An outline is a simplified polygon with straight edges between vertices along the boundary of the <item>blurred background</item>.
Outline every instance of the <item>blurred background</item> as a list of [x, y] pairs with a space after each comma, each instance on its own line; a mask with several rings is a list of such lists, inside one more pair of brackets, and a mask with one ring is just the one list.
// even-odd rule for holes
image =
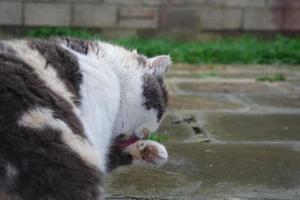
[[143, 167], [118, 168], [108, 179], [109, 199], [299, 199], [300, 195], [300, 39], [300, 0], [52, 0], [0, 0], [0, 39], [17, 38], [44, 38], [62, 36], [67, 36], [85, 39], [100, 39], [132, 49], [148, 56], [160, 54], [170, 54], [174, 62], [168, 74], [167, 83], [170, 95], [169, 108], [159, 130], [165, 136], [156, 138], [166, 145], [170, 155], [169, 161], [163, 168]]

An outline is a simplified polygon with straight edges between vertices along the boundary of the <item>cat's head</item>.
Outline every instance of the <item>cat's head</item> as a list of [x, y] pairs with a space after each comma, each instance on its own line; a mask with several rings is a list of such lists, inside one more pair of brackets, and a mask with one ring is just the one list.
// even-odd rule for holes
[[171, 58], [165, 55], [147, 58], [145, 56], [134, 53], [132, 57], [125, 67], [127, 71], [122, 75], [121, 86], [121, 102], [118, 116], [115, 124], [114, 131], [114, 135], [125, 134], [133, 134], [140, 138], [144, 137], [145, 133], [155, 131], [158, 127], [161, 120], [166, 110], [168, 101], [168, 95], [166, 87], [164, 83], [164, 79], [168, 68], [171, 64]]

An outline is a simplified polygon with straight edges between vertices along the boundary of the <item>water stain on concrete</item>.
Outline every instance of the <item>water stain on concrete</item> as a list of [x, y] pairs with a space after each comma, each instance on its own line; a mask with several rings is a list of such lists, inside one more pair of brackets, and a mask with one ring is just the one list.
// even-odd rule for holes
[[226, 141], [300, 141], [300, 128], [299, 124], [300, 118], [300, 114], [235, 114], [211, 114], [207, 116], [207, 122], [205, 126], [206, 130], [211, 134], [218, 139]]

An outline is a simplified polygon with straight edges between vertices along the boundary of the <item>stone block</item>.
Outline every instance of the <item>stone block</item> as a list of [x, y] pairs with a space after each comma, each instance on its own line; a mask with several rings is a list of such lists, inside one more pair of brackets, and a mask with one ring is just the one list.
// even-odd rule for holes
[[117, 19], [117, 10], [116, 6], [101, 4], [75, 4], [74, 6], [73, 19], [72, 21], [74, 26], [93, 27], [116, 27]]
[[284, 30], [293, 31], [299, 31], [300, 29], [300, 8], [297, 9], [293, 8], [285, 8], [284, 10], [283, 8], [282, 19], [282, 27]]
[[153, 7], [139, 7], [136, 6], [132, 7], [121, 7], [119, 13], [120, 17], [123, 18], [157, 18], [158, 14], [158, 9]]
[[267, 5], [268, 7], [283, 8], [283, 9], [290, 8], [299, 8], [300, 6], [300, 1], [298, 0], [267, 0]]
[[[161, 5], [165, 5], [166, 4], [168, 0], [140, 0], [140, 3], [141, 1], [143, 5], [157, 6]], [[183, 1], [185, 0], [181, 0]]]
[[300, 141], [300, 135], [298, 134], [300, 131], [300, 126], [299, 122], [300, 118], [300, 115], [294, 114], [210, 114], [206, 120], [207, 122], [205, 127], [211, 135], [212, 134], [215, 138], [224, 141]]
[[119, 17], [120, 15], [119, 23], [119, 27], [124, 28], [134, 28], [138, 29], [149, 28], [154, 28], [158, 27], [158, 10], [157, 8], [149, 7], [145, 7], [135, 6], [133, 7], [128, 7], [120, 8]]
[[271, 31], [280, 30], [282, 25], [282, 11], [279, 9], [245, 9], [244, 14], [244, 30], [259, 31]]
[[118, 24], [119, 27], [122, 28], [131, 28], [142, 29], [153, 28], [157, 28], [158, 26], [158, 22], [157, 18], [153, 18], [155, 19], [121, 19]]
[[196, 5], [211, 6], [223, 6], [227, 4], [225, 3], [229, 0], [186, 0], [186, 4], [189, 5]]
[[175, 5], [182, 5], [186, 4], [186, 0], [140, 0], [142, 1], [144, 5], [151, 5], [153, 6], [166, 5], [170, 6]]
[[105, 37], [110, 38], [117, 38], [132, 37], [137, 35], [137, 31], [133, 29], [126, 29], [120, 28], [122, 29], [114, 28], [105, 28], [101, 30], [101, 34]]
[[149, 5], [153, 6], [166, 5], [184, 5], [186, 0], [103, 0], [107, 3], [113, 4], [126, 5]]
[[56, 2], [65, 3], [74, 3], [78, 2], [79, 3], [84, 2], [89, 4], [90, 3], [101, 3], [105, 0], [13, 0], [16, 1], [33, 2], [47, 2], [51, 3], [52, 1], [52, 3]]
[[111, 4], [115, 4], [130, 5], [138, 5], [142, 4], [142, 1], [140, 0], [104, 0], [105, 3]]
[[[186, 0], [166, 0], [166, 3], [169, 5], [181, 5], [186, 4]], [[148, 2], [152, 2], [150, 1], [144, 0], [146, 2], [147, 1]]]
[[223, 27], [225, 30], [240, 29], [242, 25], [242, 10], [238, 9], [225, 9], [224, 12], [224, 20]]
[[254, 7], [265, 7], [267, 4], [266, 0], [226, 0], [226, 6], [233, 7], [247, 7], [245, 8]]
[[22, 11], [21, 2], [15, 2], [5, 1], [1, 1], [0, 4], [0, 24], [3, 25], [21, 25], [22, 19]]
[[39, 3], [35, 2], [37, 3], [25, 3], [25, 25], [29, 25], [40, 26], [44, 25], [53, 26], [65, 26], [70, 25], [71, 17], [71, 8], [70, 4], [58, 3]]
[[280, 7], [284, 7], [285, 5], [286, 0], [282, 1], [283, 0], [267, 0], [267, 6], [270, 7], [276, 7], [276, 8]]
[[223, 29], [223, 24], [224, 16], [223, 9], [219, 8], [207, 8], [209, 9], [204, 9], [200, 11], [201, 24], [201, 28], [204, 30], [219, 30]]
[[232, 9], [212, 8], [206, 8], [208, 9], [203, 9], [200, 11], [201, 23], [201, 28], [204, 30], [233, 30], [240, 29], [242, 25], [242, 11], [239, 9]]
[[171, 8], [167, 7], [167, 8], [161, 10], [159, 21], [160, 27], [168, 29], [172, 28], [172, 29], [176, 28], [180, 28], [182, 31], [182, 28], [186, 28], [193, 29], [197, 28], [199, 25], [199, 18], [198, 13], [197, 15], [198, 10], [191, 8]]

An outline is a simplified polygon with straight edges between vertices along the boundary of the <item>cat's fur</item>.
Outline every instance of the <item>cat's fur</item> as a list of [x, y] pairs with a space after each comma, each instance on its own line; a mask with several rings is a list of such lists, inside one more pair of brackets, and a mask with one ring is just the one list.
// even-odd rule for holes
[[13, 199], [28, 200], [94, 200], [104, 199], [103, 177], [109, 171], [116, 167], [134, 162], [153, 163], [157, 165], [163, 164], [168, 156], [164, 146], [152, 141], [137, 140], [122, 147], [117, 144], [135, 135], [142, 140], [145, 130], [152, 131], [157, 129], [167, 105], [167, 93], [163, 81], [164, 75], [171, 62], [169, 56], [160, 56], [149, 59], [144, 56], [107, 43], [66, 38], [62, 39], [0, 41], [0, 193], [4, 192]]

